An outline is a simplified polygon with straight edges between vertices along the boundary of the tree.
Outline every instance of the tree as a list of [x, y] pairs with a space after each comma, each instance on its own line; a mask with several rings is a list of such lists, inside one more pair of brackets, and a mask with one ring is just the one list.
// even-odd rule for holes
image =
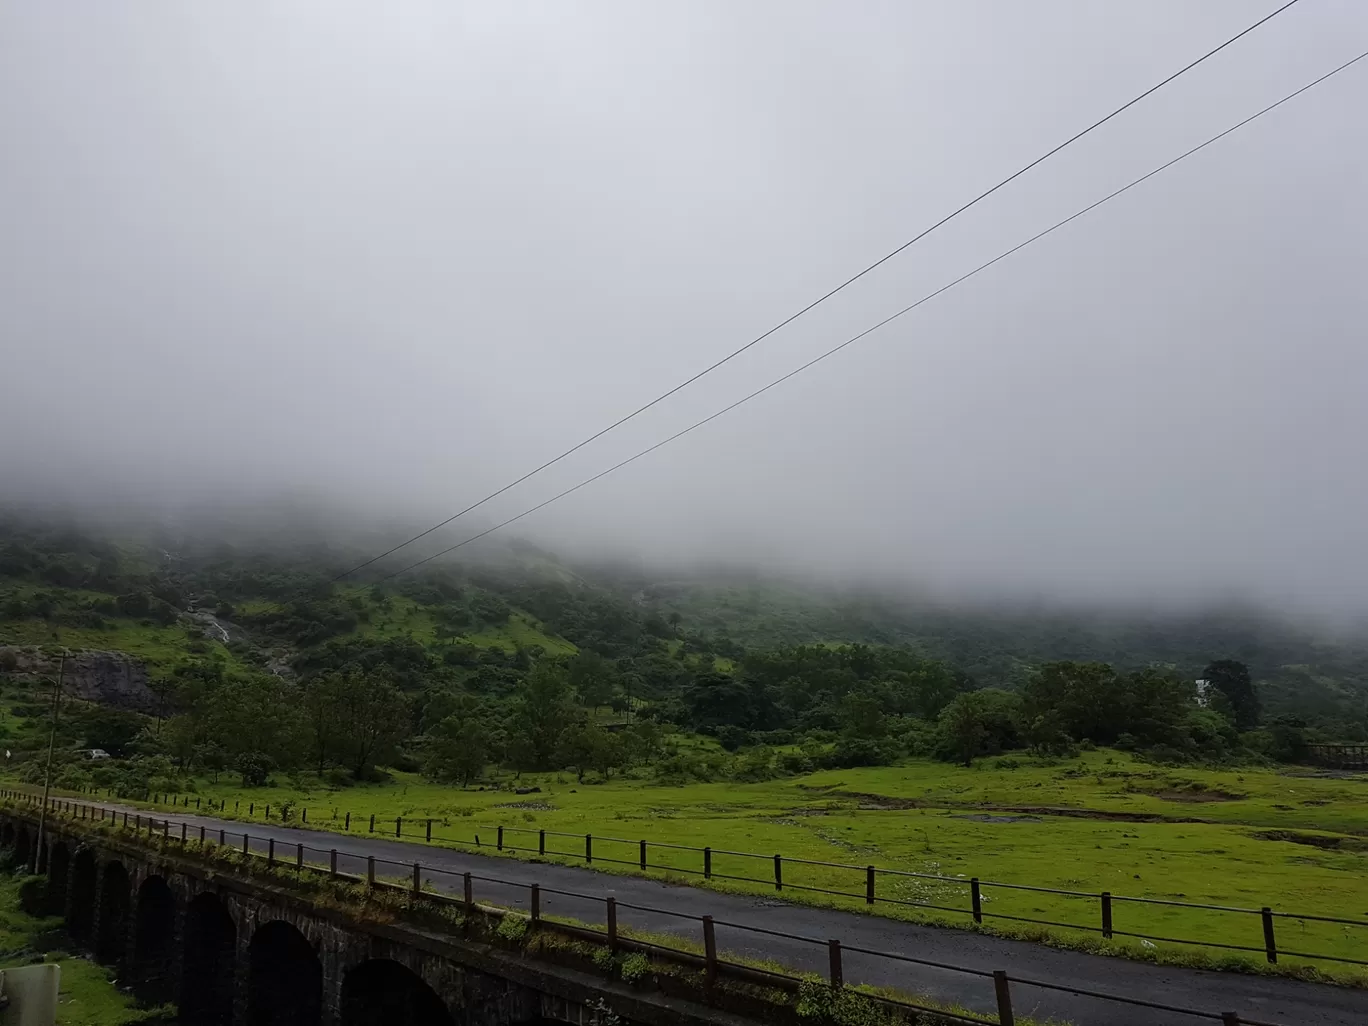
[[491, 732], [489, 720], [473, 701], [459, 712], [449, 716], [436, 725], [429, 735], [427, 753], [424, 763], [424, 773], [437, 780], [456, 781], [464, 788], [478, 778], [489, 761]]
[[1238, 730], [1242, 731], [1251, 730], [1258, 726], [1261, 711], [1259, 701], [1247, 665], [1236, 660], [1222, 659], [1210, 663], [1203, 672], [1203, 676], [1220, 696]]
[[618, 739], [593, 722], [581, 720], [573, 723], [565, 730], [561, 738], [558, 761], [576, 772], [578, 781], [582, 784], [586, 772], [592, 769], [605, 779], [610, 775], [611, 769], [621, 765], [623, 760], [623, 746]]
[[982, 689], [960, 694], [943, 709], [938, 721], [938, 754], [970, 766], [974, 757], [1016, 747], [1020, 742], [1018, 722], [1021, 714], [1021, 704], [1017, 695], [997, 689]]
[[376, 673], [364, 674], [352, 672], [337, 679], [335, 686], [335, 710], [338, 750], [356, 779], [362, 779], [379, 758], [386, 756], [405, 735], [409, 724], [409, 711], [406, 697], [385, 677]]
[[551, 768], [560, 744], [561, 736], [572, 720], [573, 710], [569, 696], [569, 686], [564, 671], [544, 660], [536, 666], [520, 686], [510, 724], [510, 744], [515, 762], [519, 769], [544, 770]]
[[569, 663], [569, 682], [578, 695], [581, 703], [592, 712], [609, 701], [613, 693], [613, 665], [593, 651], [586, 650], [577, 654]]

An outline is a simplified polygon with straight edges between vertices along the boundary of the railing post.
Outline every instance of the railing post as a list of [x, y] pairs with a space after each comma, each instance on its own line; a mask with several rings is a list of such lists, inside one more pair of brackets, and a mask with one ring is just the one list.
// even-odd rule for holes
[[613, 951], [617, 951], [618, 943], [617, 909], [615, 896], [608, 896], [605, 900], [605, 908], [609, 949]]
[[545, 855], [546, 847], [546, 833], [544, 828], [539, 830], [539, 844], [538, 853], [543, 856]]
[[270, 820], [270, 805], [268, 802], [265, 806], [264, 815], [264, 820]]
[[415, 861], [413, 865], [413, 872], [412, 889], [415, 897], [421, 895], [421, 867], [419, 862]]
[[350, 826], [351, 813], [347, 812], [345, 816], [345, 823], [344, 830], [349, 832]]
[[375, 882], [375, 860], [374, 856], [367, 856], [367, 888], [374, 888]]
[[534, 926], [540, 921], [540, 889], [538, 884], [534, 883], [530, 885], [529, 901], [531, 922]]
[[970, 880], [971, 888], [971, 898], [973, 919], [975, 923], [982, 923], [981, 895], [980, 882], [979, 878], [975, 877]]
[[703, 915], [702, 921], [704, 940], [706, 975], [709, 982], [715, 981], [717, 972], [717, 964], [714, 922], [712, 915]]
[[220, 828], [219, 835], [219, 846], [226, 846], [226, 828]]
[[199, 829], [199, 839], [202, 846], [205, 842], [206, 836], [206, 829], [204, 825], [201, 825]]
[[245, 856], [249, 854], [249, 839], [248, 835], [244, 830], [243, 839], [243, 843], [242, 854]]
[[[135, 832], [140, 832], [142, 823], [140, 814], [135, 814]], [[125, 819], [125, 825], [127, 825], [126, 817]]]
[[329, 868], [330, 876], [336, 877], [338, 873], [338, 853], [336, 849], [330, 849], [330, 859]]
[[187, 824], [184, 822], [182, 822], [181, 829], [181, 837], [180, 839], [183, 846], [186, 843], [187, 837]]
[[369, 832], [374, 834], [375, 830], [375, 814], [371, 814], [370, 818], [369, 827]]
[[841, 988], [843, 984], [843, 975], [841, 945], [838, 939], [828, 939], [830, 984], [834, 988]]
[[498, 850], [503, 850], [503, 837], [504, 829], [502, 825], [497, 827], [497, 837], [496, 846]]
[[592, 863], [592, 834], [585, 834], [585, 858], [586, 864]]
[[866, 867], [866, 903], [872, 906], [875, 902], [875, 891], [876, 871], [875, 866], [871, 865]]
[[1102, 934], [1104, 938], [1111, 939], [1113, 935], [1112, 908], [1110, 892], [1102, 892], [1100, 896], [1101, 900], [1102, 928]]
[[710, 879], [712, 874], [711, 861], [711, 848], [706, 846], [703, 850], [703, 874], [705, 879]]
[[783, 886], [782, 879], [782, 862], [781, 855], [777, 854], [773, 858], [775, 890], [780, 892]]
[[426, 841], [430, 843], [432, 839], [432, 819], [428, 818], [426, 822]]
[[1237, 1013], [1233, 1012], [1226, 1012], [1221, 1015], [1222, 1026], [1241, 1026], [1241, 1021]]
[[298, 871], [302, 871], [304, 864], [304, 845], [301, 841], [297, 846], [296, 859], [296, 868]]
[[1267, 962], [1277, 964], [1277, 952], [1275, 939], [1273, 918], [1271, 908], [1264, 906], [1261, 910], [1261, 915]]
[[647, 840], [641, 839], [639, 847], [639, 859], [640, 869], [644, 872], [647, 868]]
[[268, 839], [268, 867], [274, 867], [275, 859], [275, 840], [273, 836]]
[[472, 874], [466, 871], [463, 875], [463, 894], [467, 915], [473, 914], [474, 910], [473, 881]]
[[307, 823], [307, 808], [303, 808], [301, 811], [301, 823]]
[[997, 1002], [999, 1026], [1014, 1026], [1014, 1016], [1012, 1008], [1009, 980], [1005, 971], [994, 971], [993, 976]]

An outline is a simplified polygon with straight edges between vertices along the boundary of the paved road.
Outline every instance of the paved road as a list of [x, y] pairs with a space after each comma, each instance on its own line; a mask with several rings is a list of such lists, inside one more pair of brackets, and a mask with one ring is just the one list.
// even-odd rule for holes
[[[715, 917], [718, 949], [825, 975], [828, 968], [827, 938], [838, 938], [843, 944], [845, 981], [889, 986], [994, 1016], [996, 1007], [991, 979], [851, 952], [850, 947], [894, 953], [982, 971], [1005, 970], [1014, 978], [1112, 994], [1215, 1013], [1233, 1011], [1248, 1019], [1291, 1026], [1363, 1026], [1368, 1023], [1368, 991], [1250, 975], [1156, 966], [1114, 957], [1090, 955], [952, 929], [920, 926], [880, 917], [797, 905], [770, 898], [733, 895], [562, 865], [523, 862], [368, 835], [342, 835], [270, 824], [245, 824], [202, 816], [157, 813], [155, 819], [169, 818], [175, 834], [184, 821], [193, 838], [203, 825], [215, 840], [222, 829], [229, 844], [241, 845], [245, 827], [253, 849], [264, 851], [273, 837], [278, 857], [292, 860], [299, 842], [308, 846], [307, 860], [326, 863], [328, 849], [338, 846], [340, 871], [364, 875], [367, 856], [377, 859], [377, 875], [411, 880], [414, 860], [423, 863], [423, 881], [442, 891], [460, 894], [464, 872], [509, 883], [475, 880], [475, 900], [507, 907], [527, 908], [529, 883], [540, 884], [543, 914], [571, 917], [590, 924], [604, 924], [604, 896], [617, 898], [621, 926], [684, 936], [701, 944], [700, 914]], [[1124, 1004], [1013, 982], [1015, 1015], [1092, 1026], [1164, 1026], [1212, 1021], [1194, 1016]], [[799, 935], [822, 941], [821, 945], [763, 935], [724, 924]], [[146, 812], [111, 803], [96, 803], [108, 809], [146, 816]]]

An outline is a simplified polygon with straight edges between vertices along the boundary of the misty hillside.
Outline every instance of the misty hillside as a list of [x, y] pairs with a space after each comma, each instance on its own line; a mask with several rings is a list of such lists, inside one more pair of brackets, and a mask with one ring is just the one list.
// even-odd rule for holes
[[734, 673], [747, 655], [804, 645], [902, 647], [947, 665], [977, 686], [1018, 688], [1041, 663], [1057, 660], [1100, 661], [1124, 670], [1168, 665], [1191, 680], [1214, 658], [1238, 659], [1251, 667], [1267, 711], [1337, 726], [1363, 722], [1368, 704], [1368, 644], [1329, 637], [1244, 610], [1159, 615], [972, 608], [716, 571], [690, 575], [611, 566], [572, 566], [536, 546], [518, 542], [493, 548], [481, 559], [435, 566], [383, 582], [365, 572], [332, 586], [327, 581], [365, 556], [366, 550], [343, 544], [280, 540], [270, 548], [258, 536], [241, 545], [159, 529], [108, 533], [14, 516], [0, 522], [0, 646], [60, 644], [79, 650], [125, 652], [155, 685], [203, 662], [231, 671], [301, 675], [358, 660], [403, 672], [428, 664], [470, 674], [478, 689], [506, 689], [532, 659], [594, 653], [632, 673], [641, 696], [665, 698], [701, 672]]

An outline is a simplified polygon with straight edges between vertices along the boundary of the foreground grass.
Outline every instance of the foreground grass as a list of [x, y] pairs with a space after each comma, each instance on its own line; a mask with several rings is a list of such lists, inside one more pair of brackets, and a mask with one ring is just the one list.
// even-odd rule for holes
[[59, 963], [61, 975], [57, 1022], [60, 1026], [125, 1026], [129, 1024], [169, 1021], [160, 1010], [138, 1009], [132, 997], [117, 990], [110, 970], [68, 951], [68, 940], [60, 933], [61, 921], [58, 917], [36, 917], [23, 912], [20, 906], [19, 889], [23, 877], [5, 872], [0, 878], [0, 969], [14, 968], [42, 961]]
[[[267, 804], [275, 821], [283, 804], [292, 803], [292, 822], [307, 808], [310, 827], [340, 831], [350, 810], [352, 834], [366, 833], [375, 814], [378, 834], [393, 836], [396, 816], [406, 821], [405, 837], [422, 839], [424, 819], [434, 819], [434, 838], [493, 852], [498, 825], [504, 826], [505, 844], [535, 854], [538, 830], [548, 830], [548, 851], [566, 853], [558, 860], [583, 864], [584, 834], [593, 834], [594, 869], [635, 873], [639, 842], [711, 847], [715, 890], [774, 895], [772, 856], [851, 864], [855, 870], [785, 863], [783, 898], [965, 927], [970, 922], [970, 877], [982, 878], [985, 925], [1003, 933], [1155, 960], [1268, 972], [1259, 916], [1125, 902], [1126, 896], [1361, 919], [1364, 927], [1277, 918], [1281, 971], [1312, 964], [1286, 951], [1368, 960], [1368, 780], [1310, 776], [1266, 770], [1216, 771], [1152, 768], [1121, 753], [1100, 751], [1054, 766], [986, 762], [968, 770], [924, 761], [894, 767], [824, 772], [755, 784], [720, 783], [667, 787], [632, 778], [585, 785], [568, 776], [524, 777], [519, 783], [542, 791], [519, 796], [506, 789], [461, 790], [400, 773], [392, 783], [330, 791], [306, 782], [245, 791], [226, 782], [198, 784], [200, 794], [227, 803], [230, 815], [261, 820]], [[1113, 911], [1116, 931], [1257, 947], [1240, 953], [1133, 938], [1101, 939], [1099, 891], [1118, 895]], [[701, 853], [651, 846], [652, 875], [700, 884]], [[887, 903], [865, 906], [863, 865], [924, 875], [878, 875], [879, 899], [946, 906], [964, 913]], [[992, 881], [1090, 893], [1082, 898], [994, 887]], [[1320, 968], [1347, 982], [1362, 981], [1360, 969], [1319, 961]], [[1046, 920], [1081, 927], [1039, 927], [996, 916]], [[845, 891], [849, 897], [805, 891], [804, 887]]]

